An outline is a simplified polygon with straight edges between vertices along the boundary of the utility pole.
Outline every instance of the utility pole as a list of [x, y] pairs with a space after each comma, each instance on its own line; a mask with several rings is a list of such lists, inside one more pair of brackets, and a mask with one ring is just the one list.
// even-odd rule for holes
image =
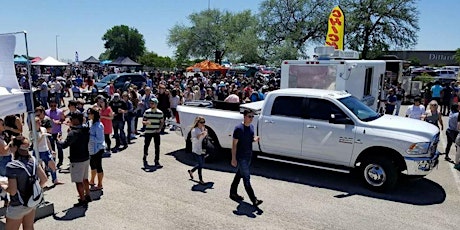
[[58, 39], [59, 35], [56, 35], [55, 38], [56, 53], [56, 59], [59, 60], [58, 51]]

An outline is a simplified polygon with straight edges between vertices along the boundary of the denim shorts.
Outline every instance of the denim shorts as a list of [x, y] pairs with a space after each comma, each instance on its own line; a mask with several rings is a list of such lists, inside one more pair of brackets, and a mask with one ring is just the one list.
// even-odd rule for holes
[[39, 152], [40, 158], [45, 164], [48, 164], [49, 161], [54, 161], [53, 157], [50, 151], [45, 151], [43, 152]]
[[6, 176], [6, 165], [10, 162], [12, 161], [12, 155], [7, 155], [9, 156], [1, 156], [0, 159], [0, 176]]

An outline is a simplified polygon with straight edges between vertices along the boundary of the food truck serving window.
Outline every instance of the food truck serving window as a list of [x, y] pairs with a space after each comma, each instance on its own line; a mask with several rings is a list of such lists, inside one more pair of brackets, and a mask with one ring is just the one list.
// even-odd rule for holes
[[368, 95], [372, 95], [372, 82], [373, 68], [371, 67], [367, 68], [366, 67], [365, 76], [364, 92], [364, 96]]
[[326, 89], [333, 90], [335, 89], [335, 85], [337, 70], [337, 66], [325, 65], [289, 65], [289, 79], [288, 88], [305, 88]]

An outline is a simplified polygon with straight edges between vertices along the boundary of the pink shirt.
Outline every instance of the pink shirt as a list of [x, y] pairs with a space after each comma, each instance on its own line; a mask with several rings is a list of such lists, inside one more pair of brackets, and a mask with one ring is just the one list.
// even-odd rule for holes
[[[100, 120], [104, 126], [104, 134], [111, 134], [112, 132], [112, 120], [104, 118], [101, 118]], [[102, 109], [100, 112], [100, 115], [103, 116], [111, 116], [109, 115], [113, 112], [110, 106], [109, 105], [106, 109]]]
[[238, 96], [234, 94], [230, 94], [224, 101], [226, 102], [233, 103], [239, 103], [240, 101], [239, 97]]

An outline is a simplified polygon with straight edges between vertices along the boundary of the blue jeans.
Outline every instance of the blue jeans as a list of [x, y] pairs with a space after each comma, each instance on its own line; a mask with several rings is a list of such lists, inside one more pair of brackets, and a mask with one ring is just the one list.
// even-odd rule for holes
[[238, 186], [241, 179], [243, 179], [243, 183], [246, 191], [251, 201], [253, 201], [257, 200], [250, 182], [250, 168], [251, 160], [249, 159], [237, 159], [237, 167], [235, 176], [233, 181], [231, 185], [230, 194], [237, 194]]
[[190, 171], [195, 172], [197, 169], [198, 171], [199, 179], [200, 181], [204, 180], [202, 178], [202, 169], [204, 165], [204, 154], [198, 154], [194, 153], [196, 161], [197, 161], [197, 165]]
[[112, 124], [114, 133], [114, 137], [116, 141], [116, 143], [115, 148], [119, 148], [121, 144], [122, 145], [127, 146], [127, 142], [126, 135], [124, 130], [124, 126], [125, 122], [126, 121], [112, 120]]
[[47, 96], [45, 97], [40, 97], [40, 102], [42, 106], [46, 109], [48, 109], [48, 102], [47, 104], [48, 97]]
[[63, 162], [63, 151], [62, 146], [57, 140], [57, 135], [59, 134], [55, 133], [57, 134], [51, 134], [53, 135], [49, 137], [50, 143], [53, 151], [56, 151], [56, 147], [57, 148], [57, 152], [58, 164], [62, 164]]

